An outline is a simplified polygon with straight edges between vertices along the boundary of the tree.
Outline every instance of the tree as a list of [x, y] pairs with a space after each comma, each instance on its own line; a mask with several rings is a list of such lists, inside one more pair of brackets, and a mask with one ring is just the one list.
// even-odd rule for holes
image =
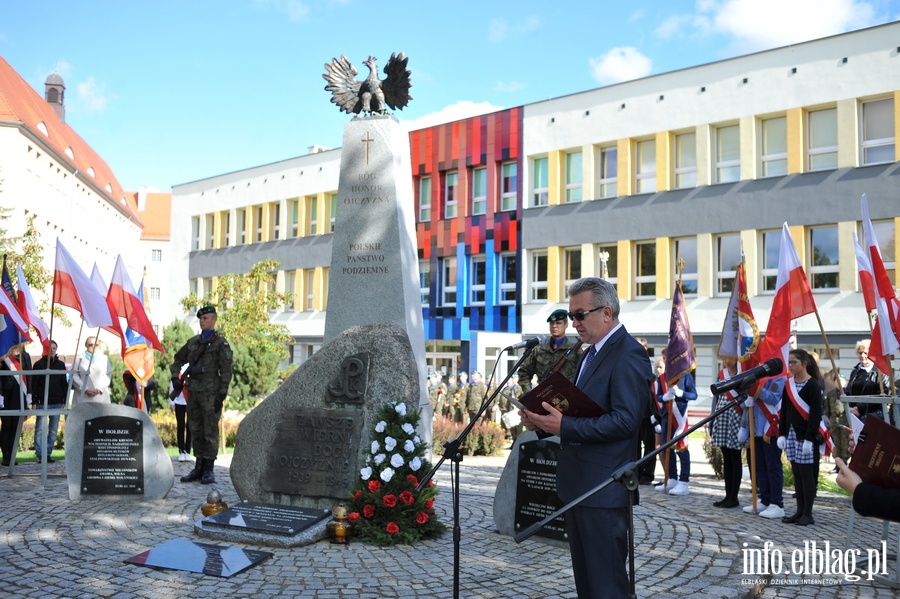
[[162, 343], [165, 350], [164, 354], [156, 353], [157, 358], [155, 371], [156, 387], [150, 392], [147, 400], [149, 411], [168, 408], [168, 396], [171, 379], [169, 369], [174, 360], [174, 354], [195, 334], [188, 325], [181, 321], [175, 321], [163, 329]]

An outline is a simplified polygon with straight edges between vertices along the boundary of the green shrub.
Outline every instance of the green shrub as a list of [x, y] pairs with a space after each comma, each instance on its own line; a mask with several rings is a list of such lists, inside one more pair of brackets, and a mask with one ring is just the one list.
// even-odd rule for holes
[[[499, 453], [505, 443], [505, 433], [499, 424], [491, 422], [482, 422], [475, 425], [460, 447], [462, 455], [484, 455], [491, 456]], [[444, 443], [457, 438], [466, 426], [466, 423], [454, 422], [447, 418], [441, 417], [433, 421], [433, 449], [436, 454], [444, 454]]]

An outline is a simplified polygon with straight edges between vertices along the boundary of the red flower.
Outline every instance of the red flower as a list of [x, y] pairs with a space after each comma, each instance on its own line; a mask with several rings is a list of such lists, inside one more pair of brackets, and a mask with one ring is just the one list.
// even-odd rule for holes
[[427, 513], [423, 512], [419, 512], [416, 517], [416, 523], [420, 525], [422, 525], [426, 523], [429, 519], [429, 517]]
[[406, 476], [408, 480], [412, 485], [414, 487], [418, 486], [418, 481], [415, 475], [410, 474]]
[[372, 518], [375, 514], [375, 506], [371, 504], [366, 504], [364, 507], [363, 512], [363, 516], [367, 518]]
[[348, 514], [348, 518], [351, 522], [355, 522], [359, 520], [360, 516], [359, 512], [351, 512]]
[[377, 480], [373, 480], [368, 482], [368, 490], [373, 493], [379, 491], [381, 487], [381, 482]]
[[382, 499], [382, 502], [385, 507], [391, 508], [396, 506], [397, 502], [397, 496], [393, 494], [385, 494]]
[[396, 533], [400, 530], [399, 526], [393, 522], [389, 522], [386, 526], [385, 530], [388, 534], [392, 534], [392, 535]]
[[411, 505], [415, 501], [415, 497], [409, 490], [401, 492], [399, 499], [407, 506]]
[[433, 508], [434, 500], [433, 498], [429, 499], [425, 502], [425, 508], [429, 510], [431, 510]]
[[354, 501], [359, 500], [363, 493], [364, 492], [360, 489], [361, 490], [357, 490], [353, 497]]

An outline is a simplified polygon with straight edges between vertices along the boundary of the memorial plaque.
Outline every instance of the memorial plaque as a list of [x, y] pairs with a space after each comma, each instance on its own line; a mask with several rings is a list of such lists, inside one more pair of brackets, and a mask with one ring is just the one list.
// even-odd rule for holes
[[[519, 446], [519, 454], [516, 491], [515, 530], [519, 532], [540, 521], [562, 507], [562, 503], [558, 498], [556, 492], [556, 472], [559, 443], [547, 440], [536, 440], [523, 443]], [[567, 540], [564, 516], [560, 516], [538, 531], [536, 535], [558, 540]]]
[[316, 497], [345, 498], [351, 488], [358, 470], [360, 437], [363, 419], [362, 409], [328, 409], [301, 407], [285, 411], [285, 417], [278, 423], [275, 436], [267, 452], [262, 484], [264, 490], [269, 492]]
[[193, 572], [220, 577], [229, 577], [258, 564], [273, 555], [269, 552], [222, 546], [179, 539], [174, 539], [125, 560], [124, 562], [144, 566]]
[[123, 416], [102, 416], [85, 421], [84, 434], [83, 459], [81, 474], [81, 494], [116, 495], [140, 495], [144, 493], [143, 432], [141, 420]]
[[331, 511], [327, 510], [276, 505], [257, 502], [244, 501], [203, 520], [202, 525], [207, 526], [223, 527], [285, 535], [295, 535], [310, 527], [331, 515]]

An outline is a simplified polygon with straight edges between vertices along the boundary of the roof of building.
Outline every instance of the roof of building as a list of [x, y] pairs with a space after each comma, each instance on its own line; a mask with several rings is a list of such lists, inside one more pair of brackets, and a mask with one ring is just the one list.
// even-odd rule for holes
[[149, 240], [166, 241], [170, 239], [171, 201], [172, 197], [171, 193], [152, 193], [146, 192], [142, 202], [140, 198], [142, 192], [132, 192], [128, 194], [136, 203], [141, 219], [144, 225], [141, 236], [141, 240]]
[[140, 224], [134, 197], [127, 196], [107, 163], [67, 124], [58, 117], [55, 111], [9, 64], [4, 58], [0, 57], [0, 122], [20, 123], [36, 137], [44, 140], [58, 154], [58, 158], [80, 172], [83, 178], [94, 182], [96, 189], [112, 203], [123, 209]]

